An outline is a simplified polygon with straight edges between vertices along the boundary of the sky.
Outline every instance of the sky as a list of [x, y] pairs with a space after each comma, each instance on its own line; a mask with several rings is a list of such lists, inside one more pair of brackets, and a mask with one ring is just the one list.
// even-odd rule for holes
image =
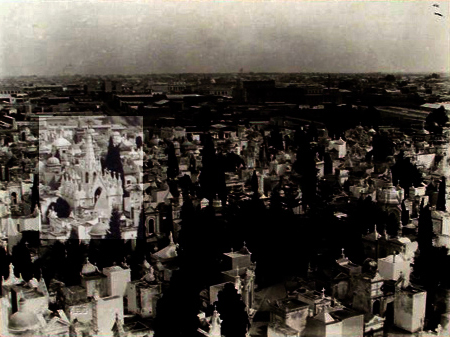
[[[136, 1], [70, 0], [46, 1], [0, 0], [0, 76], [76, 74], [126, 74], [238, 72], [242, 67], [244, 72], [416, 72], [448, 72], [450, 63], [450, 12], [449, 1], [406, 0], [402, 1], [294, 0], [263, 1], [259, 0], [224, 0], [168, 1], [158, 0]], [[436, 11], [442, 13], [444, 17], [434, 15]]]

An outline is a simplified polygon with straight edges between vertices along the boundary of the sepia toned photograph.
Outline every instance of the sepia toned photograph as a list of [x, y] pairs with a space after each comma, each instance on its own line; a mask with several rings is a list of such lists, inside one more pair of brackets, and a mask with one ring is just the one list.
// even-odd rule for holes
[[[41, 239], [76, 239], [88, 241], [92, 238], [105, 238], [108, 234], [116, 239], [130, 239], [137, 238], [137, 231], [142, 204], [143, 160], [144, 154], [142, 146], [143, 129], [142, 124], [142, 117], [136, 116], [130, 120], [122, 120], [128, 124], [114, 123], [114, 118], [102, 117], [77, 117], [62, 115], [60, 116], [39, 117], [39, 150], [40, 210], [43, 214], [40, 231]], [[119, 220], [117, 229], [113, 234], [108, 223], [113, 213]]]
[[43, 337], [435, 337], [450, 336], [450, 94], [450, 3], [446, 0], [257, 0], [0, 0], [0, 336]]

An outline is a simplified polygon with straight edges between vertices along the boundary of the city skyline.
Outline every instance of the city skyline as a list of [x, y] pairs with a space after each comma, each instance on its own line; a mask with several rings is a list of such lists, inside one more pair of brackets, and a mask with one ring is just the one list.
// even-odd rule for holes
[[[1, 76], [94, 74], [185, 73], [233, 73], [242, 68], [245, 72], [328, 73], [405, 72], [409, 73], [448, 72], [449, 56], [448, 2], [411, 1], [403, 2], [385, 1], [379, 2], [357, 1], [275, 1], [267, 2], [231, 1], [227, 2], [183, 1], [117, 1], [107, 2], [85, 1], [36, 2], [16, 1], [1, 1], [0, 28], [2, 26], [0, 70]], [[434, 14], [436, 8], [444, 17]]]

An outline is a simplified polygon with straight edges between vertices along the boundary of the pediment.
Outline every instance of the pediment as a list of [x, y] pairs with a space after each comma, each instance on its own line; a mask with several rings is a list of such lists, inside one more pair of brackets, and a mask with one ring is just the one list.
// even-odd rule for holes
[[337, 281], [348, 280], [349, 278], [350, 277], [346, 274], [342, 272], [339, 273], [339, 274], [335, 276], [333, 280]]
[[70, 323], [58, 317], [53, 317], [47, 324], [45, 327], [45, 331], [52, 332], [56, 330], [68, 330], [70, 326]]

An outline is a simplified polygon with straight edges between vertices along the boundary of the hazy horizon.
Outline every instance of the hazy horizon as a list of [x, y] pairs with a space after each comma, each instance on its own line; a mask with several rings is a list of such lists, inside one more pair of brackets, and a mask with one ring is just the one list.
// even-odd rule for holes
[[[286, 1], [128, 1], [14, 1], [0, 0], [0, 77], [20, 76], [91, 75], [190, 74], [237, 73], [242, 67], [245, 73], [331, 73], [335, 74], [382, 73], [448, 73], [450, 60], [449, 1]], [[439, 11], [444, 17], [435, 16], [434, 11]]]
[[394, 72], [396, 71], [388, 72], [375, 71], [373, 72], [342, 72], [338, 73], [334, 72], [263, 72], [265, 71], [257, 72], [244, 72], [242, 73], [237, 71], [235, 72], [183, 72], [179, 73], [175, 72], [157, 73], [132, 73], [126, 74], [116, 73], [94, 74], [96, 73], [82, 74], [49, 74], [37, 75], [33, 74], [25, 75], [14, 75], [0, 76], [1, 79], [28, 77], [48, 78], [59, 77], [119, 77], [148, 76], [160, 76], [191, 75], [333, 75], [378, 75], [430, 75], [434, 73], [439, 75], [450, 76], [450, 71], [445, 72]]

